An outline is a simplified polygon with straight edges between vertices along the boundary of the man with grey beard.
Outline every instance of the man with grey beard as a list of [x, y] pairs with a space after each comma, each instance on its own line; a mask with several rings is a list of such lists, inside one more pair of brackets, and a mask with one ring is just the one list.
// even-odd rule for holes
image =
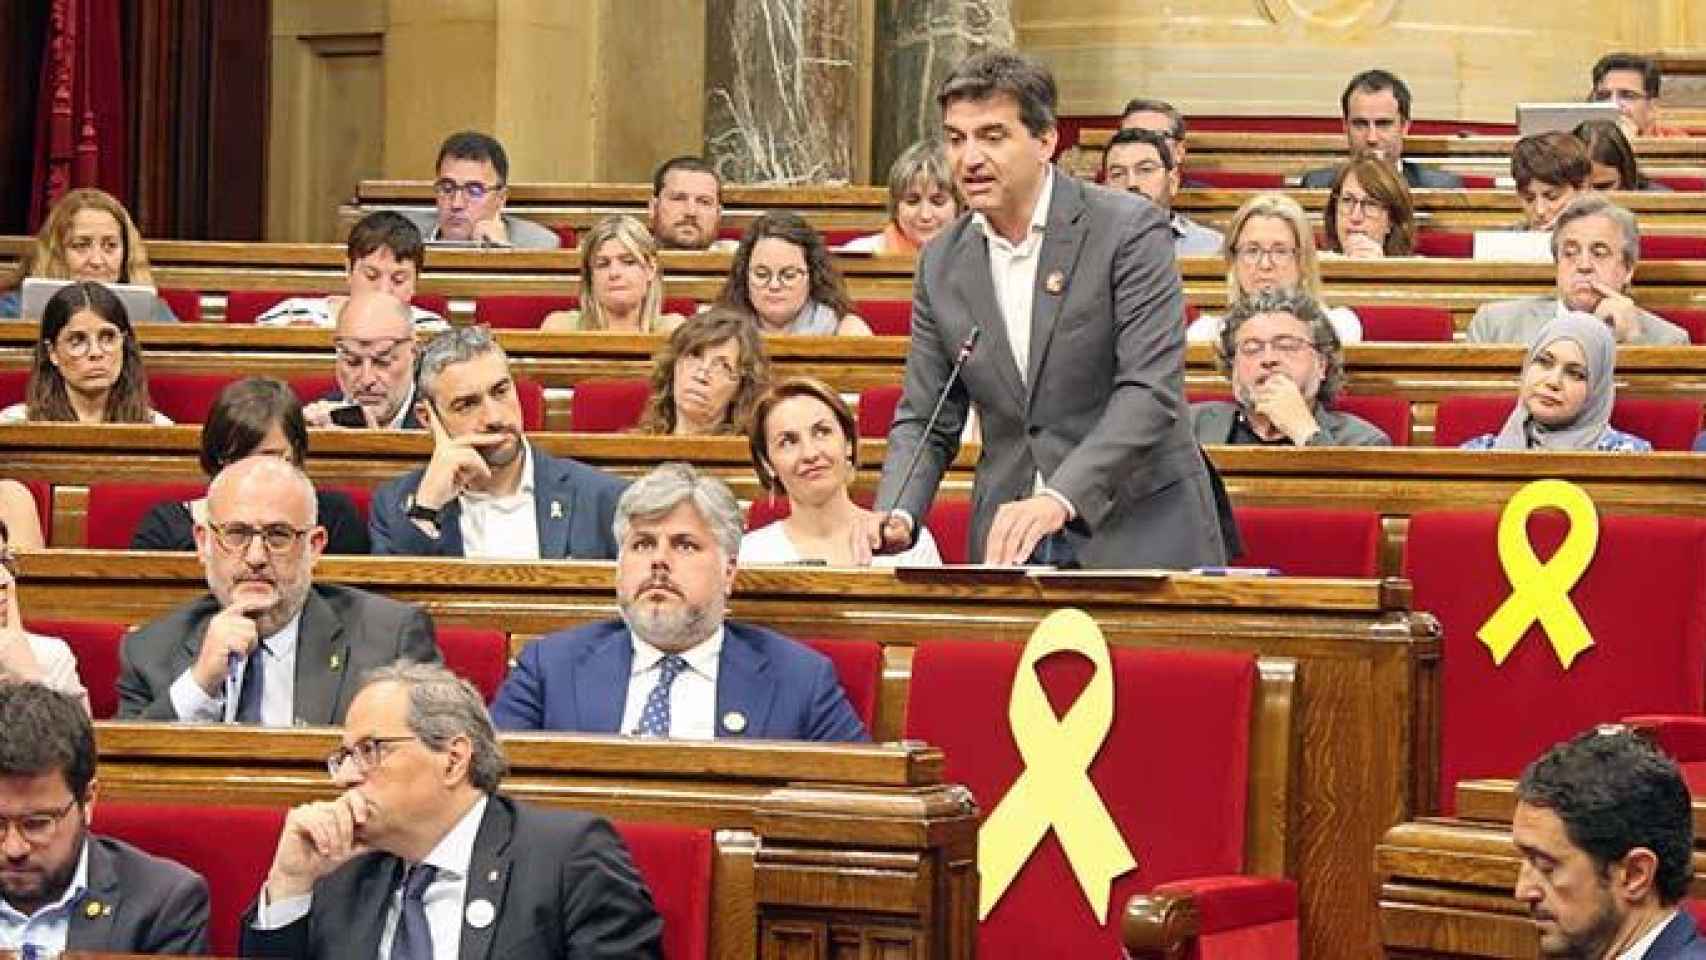
[[621, 618], [571, 629], [540, 639], [524, 651], [502, 687], [491, 711], [499, 729], [610, 733], [695, 739], [738, 737], [858, 742], [869, 736], [849, 704], [830, 661], [820, 653], [767, 629], [725, 620], [726, 601], [732, 590], [743, 523], [739, 507], [728, 487], [686, 463], [665, 463], [631, 485], [617, 504], [613, 529], [619, 548], [615, 578]]

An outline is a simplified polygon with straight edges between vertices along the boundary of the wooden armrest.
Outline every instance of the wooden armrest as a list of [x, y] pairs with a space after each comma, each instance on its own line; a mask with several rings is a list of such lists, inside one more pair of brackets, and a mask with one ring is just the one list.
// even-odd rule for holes
[[1122, 924], [1123, 940], [1128, 956], [1135, 960], [1183, 960], [1191, 942], [1199, 933], [1199, 921], [1194, 892], [1174, 891], [1134, 895], [1127, 904]]

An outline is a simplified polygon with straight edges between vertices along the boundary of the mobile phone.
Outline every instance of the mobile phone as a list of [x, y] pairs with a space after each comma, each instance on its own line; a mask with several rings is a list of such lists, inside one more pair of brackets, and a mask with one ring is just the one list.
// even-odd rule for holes
[[364, 428], [368, 426], [367, 416], [360, 404], [351, 403], [339, 407], [333, 408], [328, 415], [330, 422], [338, 426], [349, 428]]

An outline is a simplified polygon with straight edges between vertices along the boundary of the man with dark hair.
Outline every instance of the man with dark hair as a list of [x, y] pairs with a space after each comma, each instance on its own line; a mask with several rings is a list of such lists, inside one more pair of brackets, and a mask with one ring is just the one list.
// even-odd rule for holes
[[0, 950], [54, 957], [67, 950], [128, 954], [206, 954], [209, 895], [204, 878], [178, 864], [148, 854], [124, 842], [88, 833], [97, 790], [95, 738], [85, 708], [69, 697], [35, 683], [0, 683]]
[[437, 313], [411, 304], [424, 264], [425, 248], [420, 231], [409, 219], [394, 211], [376, 211], [365, 216], [351, 228], [346, 245], [348, 296], [292, 297], [279, 302], [256, 318], [256, 324], [267, 326], [294, 326], [333, 327], [339, 323], [343, 309], [351, 297], [366, 293], [384, 293], [407, 305], [410, 318], [415, 326], [424, 331], [444, 330], [449, 323]]
[[714, 168], [702, 158], [695, 156], [678, 156], [667, 161], [658, 168], [653, 177], [653, 194], [648, 204], [650, 229], [663, 249], [731, 251], [739, 244], [735, 241], [719, 239], [718, 233], [721, 222], [721, 180]]
[[1205, 182], [1191, 178], [1184, 170], [1188, 152], [1186, 119], [1180, 111], [1167, 101], [1140, 97], [1131, 99], [1125, 106], [1120, 121], [1120, 130], [1135, 129], [1148, 130], [1164, 137], [1172, 155], [1174, 169], [1179, 170], [1182, 187], [1193, 188], [1210, 186]]
[[[973, 557], [992, 564], [1043, 563], [1112, 568], [1218, 566], [1226, 554], [1209, 468], [1194, 439], [1183, 394], [1183, 296], [1165, 215], [1152, 203], [1059, 176], [1050, 160], [1058, 140], [1055, 79], [1042, 63], [1012, 50], [992, 50], [972, 56], [948, 73], [939, 90], [948, 161], [972, 215], [960, 218], [927, 246], [918, 263], [904, 392], [890, 431], [876, 513], [863, 513], [855, 531], [855, 550], [893, 552], [910, 546], [957, 446], [971, 407], [980, 414], [984, 440], [976, 474], [970, 547]], [[930, 434], [924, 429], [938, 407], [942, 411]]]
[[1517, 787], [1511, 839], [1523, 857], [1513, 895], [1527, 906], [1539, 930], [1541, 956], [1604, 960], [1699, 960], [1706, 957], [1706, 944], [1689, 912], [1678, 908], [1692, 880], [1693, 826], [1690, 793], [1674, 761], [1625, 728], [1607, 725], [1555, 746], [1527, 767]]
[[1140, 128], [1124, 128], [1114, 135], [1103, 153], [1102, 180], [1106, 186], [1144, 196], [1168, 213], [1176, 256], [1211, 256], [1219, 253], [1223, 242], [1221, 232], [1201, 225], [1171, 208], [1180, 184], [1180, 177], [1167, 141], [1162, 134]]
[[1687, 137], [1687, 131], [1660, 125], [1662, 72], [1657, 63], [1648, 57], [1625, 52], [1614, 52], [1604, 56], [1593, 66], [1590, 99], [1595, 102], [1614, 102], [1627, 122], [1629, 136], [1672, 138]]
[[489, 135], [474, 131], [463, 131], [450, 135], [441, 145], [435, 165], [436, 212], [405, 211], [406, 215], [416, 224], [429, 244], [442, 241], [535, 249], [557, 249], [561, 240], [553, 231], [537, 223], [502, 213], [508, 195], [509, 161], [502, 145]]
[[[1464, 182], [1458, 174], [1428, 169], [1402, 159], [1404, 140], [1411, 123], [1412, 93], [1402, 80], [1386, 70], [1370, 69], [1354, 76], [1341, 94], [1341, 113], [1351, 156], [1370, 155], [1389, 163], [1401, 173], [1411, 188], [1461, 188]], [[1306, 172], [1301, 179], [1301, 186], [1307, 188], [1330, 188], [1336, 173], [1337, 165]]]
[[401, 662], [367, 674], [344, 723], [343, 742], [326, 760], [340, 796], [295, 807], [288, 815], [263, 889], [243, 920], [241, 954], [302, 960], [418, 960], [491, 957], [506, 960], [568, 960], [572, 958], [659, 958], [663, 923], [624, 843], [608, 821], [591, 814], [523, 805], [497, 791], [507, 763], [480, 694], [471, 684], [439, 666]]

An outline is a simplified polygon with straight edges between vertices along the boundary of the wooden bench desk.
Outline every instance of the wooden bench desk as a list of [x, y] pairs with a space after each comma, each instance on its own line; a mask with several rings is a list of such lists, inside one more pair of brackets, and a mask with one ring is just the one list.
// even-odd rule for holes
[[[1522, 219], [1522, 206], [1513, 189], [1470, 190], [1458, 189], [1416, 189], [1411, 194], [1418, 225], [1423, 230], [1450, 231], [1503, 230]], [[1635, 213], [1642, 233], [1706, 235], [1706, 192], [1636, 192], [1614, 191], [1606, 196]], [[1175, 197], [1172, 207], [1198, 221], [1223, 230], [1237, 210], [1251, 197], [1264, 191], [1250, 189], [1186, 188]], [[1327, 189], [1286, 188], [1283, 192], [1297, 201], [1319, 221], [1324, 213], [1329, 194]]]

